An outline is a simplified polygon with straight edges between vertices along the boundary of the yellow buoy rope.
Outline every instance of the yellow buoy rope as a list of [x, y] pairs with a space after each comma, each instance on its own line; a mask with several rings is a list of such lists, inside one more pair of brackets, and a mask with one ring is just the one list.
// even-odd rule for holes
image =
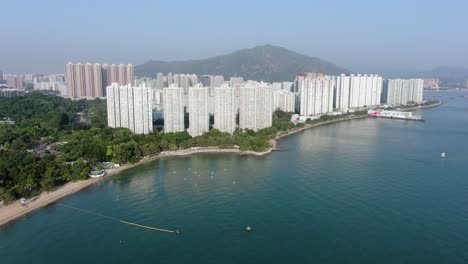
[[179, 231], [177, 230], [170, 230], [153, 227], [142, 225], [135, 223], [122, 220], [113, 217], [107, 216], [102, 214], [79, 208], [68, 205], [62, 204], [58, 204], [58, 205], [71, 209], [87, 213], [92, 214], [109, 219], [115, 221], [129, 225], [135, 226], [152, 230], [156, 231], [172, 233], [177, 233], [178, 235]]

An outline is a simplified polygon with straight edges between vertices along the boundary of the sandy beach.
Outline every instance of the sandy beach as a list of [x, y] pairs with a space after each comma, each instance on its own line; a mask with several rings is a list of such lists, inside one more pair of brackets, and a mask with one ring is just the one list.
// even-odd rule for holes
[[[25, 205], [21, 204], [19, 200], [7, 206], [4, 205], [0, 206], [0, 226], [1, 226], [29, 213], [53, 203], [63, 198], [68, 195], [72, 194], [92, 185], [110, 176], [118, 174], [124, 171], [158, 159], [174, 157], [184, 157], [198, 154], [217, 153], [231, 153], [243, 155], [248, 155], [263, 156], [271, 153], [277, 149], [277, 140], [303, 131], [311, 128], [333, 123], [355, 119], [364, 118], [368, 115], [359, 115], [328, 121], [307, 125], [300, 129], [294, 130], [278, 135], [270, 141], [272, 147], [263, 152], [247, 151], [243, 151], [236, 148], [203, 147], [172, 151], [166, 151], [151, 157], [143, 159], [134, 164], [124, 165], [118, 168], [108, 170], [106, 177], [96, 178], [91, 178], [83, 181], [71, 182], [59, 187], [55, 190], [50, 192], [44, 192], [37, 196], [27, 199]], [[404, 109], [403, 111], [408, 111], [438, 106], [442, 103], [437, 104]]]

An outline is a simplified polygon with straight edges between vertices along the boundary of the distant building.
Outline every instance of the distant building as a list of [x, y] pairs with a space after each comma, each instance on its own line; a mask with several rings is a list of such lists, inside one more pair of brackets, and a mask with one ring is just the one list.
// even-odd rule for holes
[[282, 89], [285, 90], [292, 91], [293, 85], [295, 83], [291, 82], [283, 82], [282, 85]]
[[184, 116], [183, 93], [183, 89], [172, 84], [167, 88], [163, 88], [163, 97], [164, 119], [164, 132], [168, 133], [171, 132], [179, 132], [185, 130], [184, 125]]
[[215, 88], [216, 87], [220, 87], [224, 82], [224, 78], [225, 77], [217, 75], [219, 76], [210, 76], [210, 86]]
[[164, 73], [159, 72], [158, 74], [157, 72], [156, 79], [156, 88], [161, 89], [165, 87], [165, 78], [163, 74]]
[[97, 63], [93, 64], [87, 63], [84, 65], [80, 63], [74, 64], [69, 62], [66, 66], [67, 93], [69, 97], [76, 98], [86, 98], [105, 97], [105, 87], [113, 83], [116, 83], [122, 85], [127, 85], [134, 86], [134, 72], [132, 64], [126, 65], [121, 64], [117, 65], [113, 64], [109, 65], [106, 64], [102, 65]]
[[391, 105], [405, 105], [413, 103], [423, 103], [423, 89], [424, 81], [421, 79], [391, 79], [385, 81], [384, 90], [384, 95], [386, 95], [385, 103]]
[[282, 89], [282, 83], [280, 82], [273, 82], [272, 84], [271, 82], [272, 92], [277, 91], [283, 90]]
[[20, 96], [24, 95], [24, 90], [16, 89], [2, 89], [4, 88], [0, 89], [0, 97], [11, 97]]
[[3, 74], [1, 70], [0, 73], [0, 82], [4, 81]]
[[142, 85], [138, 87], [133, 87], [129, 85], [119, 85], [114, 83], [106, 88], [107, 100], [107, 106], [108, 126], [116, 128], [117, 127], [127, 128], [136, 134], [150, 134], [153, 130], [152, 109], [151, 92], [151, 88]]
[[12, 89], [24, 89], [24, 80], [22, 76], [8, 76], [7, 79], [7, 86]]
[[53, 91], [58, 92], [62, 95], [66, 95], [66, 91], [67, 85], [65, 80], [65, 76], [62, 74], [54, 74], [50, 75], [41, 77], [34, 77], [33, 80], [33, 88], [34, 90], [45, 91]]
[[193, 137], [200, 136], [205, 133], [209, 131], [209, 122], [208, 99], [208, 87], [203, 87], [201, 84], [188, 88], [188, 104], [189, 122], [189, 126], [188, 133]]
[[250, 129], [255, 131], [272, 126], [272, 89], [270, 85], [262, 82], [249, 81], [240, 86], [240, 97], [239, 120], [239, 129]]
[[426, 89], [439, 89], [440, 87], [440, 79], [423, 79], [423, 88]]
[[171, 86], [173, 83], [173, 77], [172, 73], [169, 72], [167, 75], [167, 87]]
[[204, 87], [210, 87], [211, 85], [211, 75], [201, 75], [199, 78], [199, 82], [201, 82]]
[[232, 87], [236, 86], [234, 85], [237, 84], [242, 84], [244, 81], [245, 80], [241, 77], [230, 77], [229, 84]]
[[214, 114], [214, 127], [222, 132], [227, 132], [233, 134], [236, 128], [236, 123], [237, 109], [235, 103], [235, 97], [234, 88], [226, 85], [224, 85], [215, 89], [214, 90], [215, 107]]

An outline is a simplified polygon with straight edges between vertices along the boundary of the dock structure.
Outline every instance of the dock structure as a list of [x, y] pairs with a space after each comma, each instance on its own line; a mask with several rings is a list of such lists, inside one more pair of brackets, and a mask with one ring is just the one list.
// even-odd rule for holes
[[425, 120], [420, 116], [414, 115], [410, 112], [391, 111], [385, 110], [368, 110], [368, 117], [375, 117], [393, 119], [397, 119], [415, 121], [419, 121], [424, 122]]

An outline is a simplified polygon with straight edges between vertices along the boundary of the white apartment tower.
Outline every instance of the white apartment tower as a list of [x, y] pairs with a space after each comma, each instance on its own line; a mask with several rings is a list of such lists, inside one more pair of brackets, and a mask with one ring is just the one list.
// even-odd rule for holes
[[272, 88], [268, 84], [261, 82], [248, 81], [240, 87], [240, 97], [239, 120], [239, 129], [250, 129], [255, 131], [272, 126]]
[[[349, 108], [355, 108], [364, 107], [375, 106], [380, 104], [382, 91], [383, 83], [382, 77], [375, 75], [355, 75], [351, 74], [349, 81]], [[344, 82], [348, 80], [342, 76], [342, 81]], [[347, 85], [342, 86], [347, 88]]]
[[163, 97], [164, 119], [164, 130], [166, 133], [175, 132], [179, 132], [184, 131], [184, 116], [183, 93], [183, 89], [172, 84], [167, 88], [163, 88]]
[[193, 137], [200, 136], [209, 131], [209, 119], [208, 102], [208, 98], [209, 88], [201, 85], [196, 85], [188, 88], [188, 101], [189, 123], [189, 134]]
[[348, 76], [343, 74], [341, 75], [336, 77], [335, 101], [335, 108], [339, 110], [346, 110], [346, 112], [349, 108], [350, 83], [350, 76]]
[[210, 86], [213, 87], [220, 87], [224, 82], [224, 77], [219, 75], [215, 76], [210, 76]]
[[385, 90], [386, 98], [384, 98], [387, 104], [394, 105], [406, 105], [410, 103], [419, 103], [423, 102], [423, 89], [424, 81], [421, 79], [393, 79], [386, 81]]
[[279, 109], [286, 112], [294, 112], [295, 110], [295, 94], [291, 92], [288, 90], [280, 90], [278, 91], [273, 91], [273, 112], [277, 109]]
[[300, 76], [301, 79], [298, 83], [299, 94], [300, 108], [300, 116], [308, 116], [325, 114], [333, 111], [333, 97], [335, 81], [331, 77], [327, 76], [316, 78], [305, 78]]
[[214, 127], [222, 132], [227, 132], [233, 134], [236, 128], [236, 121], [237, 109], [235, 105], [235, 99], [234, 88], [226, 85], [221, 86], [221, 87], [214, 89], [215, 106], [214, 117]]
[[129, 85], [120, 85], [114, 83], [106, 88], [107, 100], [107, 104], [108, 126], [116, 128], [117, 127], [127, 128], [136, 134], [150, 134], [153, 130], [151, 92], [151, 88], [142, 85], [138, 87], [133, 87]]

